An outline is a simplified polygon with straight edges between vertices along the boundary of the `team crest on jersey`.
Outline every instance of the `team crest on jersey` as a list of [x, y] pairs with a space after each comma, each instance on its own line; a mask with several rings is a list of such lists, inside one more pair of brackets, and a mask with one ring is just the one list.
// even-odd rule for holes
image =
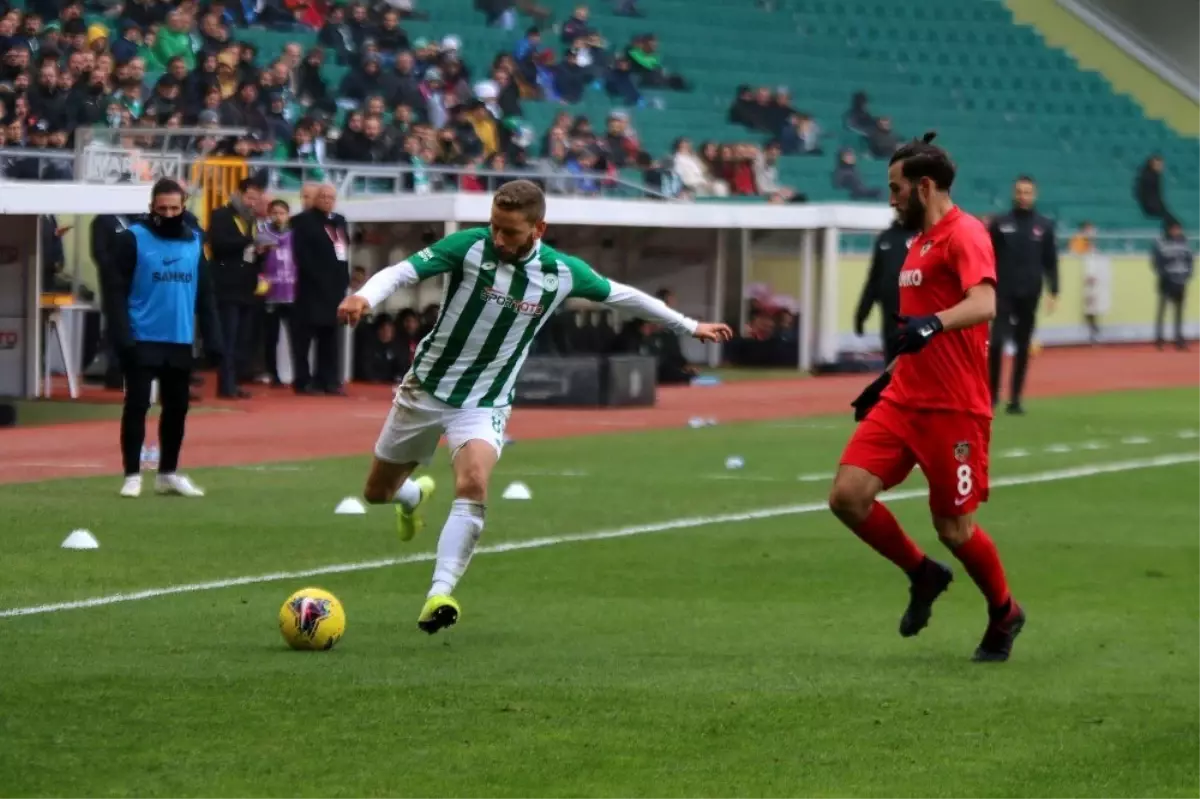
[[923, 256], [931, 249], [933, 242], [928, 240], [922, 247], [920, 251], [920, 255]]
[[543, 286], [546, 291], [553, 292], [557, 290], [560, 281], [556, 275], [551, 274], [545, 276], [543, 279]]
[[960, 441], [955, 445], [954, 452], [954, 456], [957, 461], [961, 463], [966, 463], [970, 456], [970, 443], [965, 441]]
[[489, 261], [481, 263], [480, 267], [481, 271], [488, 271], [496, 269], [498, 264], [495, 262]]

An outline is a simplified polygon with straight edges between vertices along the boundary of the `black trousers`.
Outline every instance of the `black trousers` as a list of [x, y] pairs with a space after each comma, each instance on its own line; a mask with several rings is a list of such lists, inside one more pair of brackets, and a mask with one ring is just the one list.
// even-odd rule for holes
[[999, 385], [1005, 344], [1010, 338], [1014, 341], [1016, 352], [1011, 378], [1010, 401], [1015, 404], [1020, 402], [1027, 371], [1030, 345], [1036, 322], [1036, 316], [1040, 294], [1018, 296], [997, 295], [997, 313], [992, 325], [989, 358], [991, 397], [993, 405], [999, 402]]
[[253, 352], [252, 345], [254, 333], [254, 322], [255, 306], [223, 301], [218, 308], [226, 354], [221, 363], [218, 390], [221, 395], [229, 396], [236, 395], [239, 377], [249, 373]]
[[[294, 346], [293, 354], [293, 386], [296, 391], [316, 390], [321, 391], [334, 391], [339, 389], [341, 385], [338, 366], [338, 328], [334, 325], [315, 325], [293, 317], [291, 328]], [[309, 355], [310, 345], [316, 342], [316, 366], [315, 375], [311, 373], [309, 365]]]
[[1155, 337], [1157, 343], [1162, 343], [1164, 339], [1164, 324], [1166, 320], [1168, 306], [1173, 309], [1175, 334], [1174, 339], [1176, 343], [1184, 342], [1183, 331], [1183, 309], [1185, 293], [1183, 286], [1168, 285], [1170, 286], [1160, 286], [1156, 318]]
[[295, 331], [291, 319], [292, 306], [288, 304], [267, 305], [265, 310], [264, 333], [263, 338], [265, 371], [276, 385], [280, 382], [277, 359], [277, 348], [282, 329], [286, 326], [289, 336], [289, 342], [292, 348], [296, 348]]
[[189, 406], [192, 352], [190, 345], [163, 345], [143, 344], [127, 355], [123, 364], [125, 392], [120, 434], [124, 473], [128, 476], [140, 473], [141, 450], [145, 440], [146, 418], [150, 405], [151, 385], [153, 380], [158, 379], [161, 411], [159, 422], [159, 442], [160, 450], [159, 473], [168, 474], [176, 471], [185, 431], [185, 424]]

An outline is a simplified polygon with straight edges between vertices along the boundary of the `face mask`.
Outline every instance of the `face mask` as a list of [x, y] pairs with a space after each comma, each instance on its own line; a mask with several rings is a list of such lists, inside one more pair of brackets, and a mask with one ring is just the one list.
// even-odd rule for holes
[[180, 236], [184, 229], [184, 220], [182, 215], [170, 216], [165, 216], [151, 213], [151, 220], [153, 225], [156, 230], [166, 236]]

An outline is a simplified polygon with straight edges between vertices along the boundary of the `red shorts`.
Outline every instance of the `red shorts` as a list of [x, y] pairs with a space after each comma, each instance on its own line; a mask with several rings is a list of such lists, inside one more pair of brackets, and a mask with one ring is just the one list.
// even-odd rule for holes
[[906, 409], [883, 399], [858, 426], [844, 450], [840, 463], [861, 468], [880, 478], [886, 490], [901, 483], [916, 465], [920, 466], [929, 484], [929, 506], [935, 516], [952, 517], [970, 514], [989, 497], [988, 456], [991, 422], [987, 418], [962, 412]]

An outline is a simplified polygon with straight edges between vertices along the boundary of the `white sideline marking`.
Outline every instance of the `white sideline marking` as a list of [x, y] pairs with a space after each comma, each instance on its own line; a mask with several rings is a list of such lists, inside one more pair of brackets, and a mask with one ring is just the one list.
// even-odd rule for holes
[[[0, 618], [34, 615], [89, 608], [152, 598], [284, 580], [296, 580], [331, 574], [372, 570], [398, 565], [436, 560], [434, 553], [417, 553], [406, 556], [332, 565], [304, 570], [270, 573], [164, 587], [63, 602], [0, 610]], [[477, 548], [475, 555], [494, 554], [573, 543], [603, 540], [715, 525], [822, 512], [826, 511], [827, 503], [822, 501], [711, 516], [690, 517], [600, 531], [515, 541]], [[1200, 453], [1187, 453], [1106, 463], [997, 478], [991, 481], [992, 488], [1046, 483], [1123, 472], [1200, 462]], [[888, 492], [879, 498], [892, 502], [925, 497], [928, 492], [923, 488]]]
[[833, 479], [833, 473], [800, 474], [794, 478], [773, 476], [736, 474], [712, 474], [702, 475], [703, 479], [714, 480], [777, 483], [808, 482], [818, 482]]
[[1015, 448], [1006, 450], [998, 454], [998, 457], [1005, 458], [1020, 458], [1027, 457], [1029, 454], [1028, 450], [1020, 448]]
[[1181, 439], [1194, 439], [1198, 437], [1198, 432], [1194, 430], [1182, 430], [1177, 433], [1177, 437]]
[[1104, 442], [1091, 440], [1093, 441], [1084, 441], [1080, 446], [1082, 450], [1094, 451], [1107, 448], [1109, 445]]
[[1044, 449], [1045, 452], [1051, 454], [1062, 454], [1071, 452], [1072, 448], [1068, 445], [1062, 444], [1052, 444], [1046, 446]]
[[1150, 439], [1143, 436], [1128, 436], [1121, 439], [1121, 443], [1127, 445], [1142, 445], [1150, 443]]
[[527, 470], [522, 470], [506, 471], [502, 473], [498, 472], [493, 476], [498, 478], [519, 477], [546, 477], [579, 478], [588, 477], [589, 473], [585, 471], [568, 469], [562, 470], [548, 470], [531, 469]]

